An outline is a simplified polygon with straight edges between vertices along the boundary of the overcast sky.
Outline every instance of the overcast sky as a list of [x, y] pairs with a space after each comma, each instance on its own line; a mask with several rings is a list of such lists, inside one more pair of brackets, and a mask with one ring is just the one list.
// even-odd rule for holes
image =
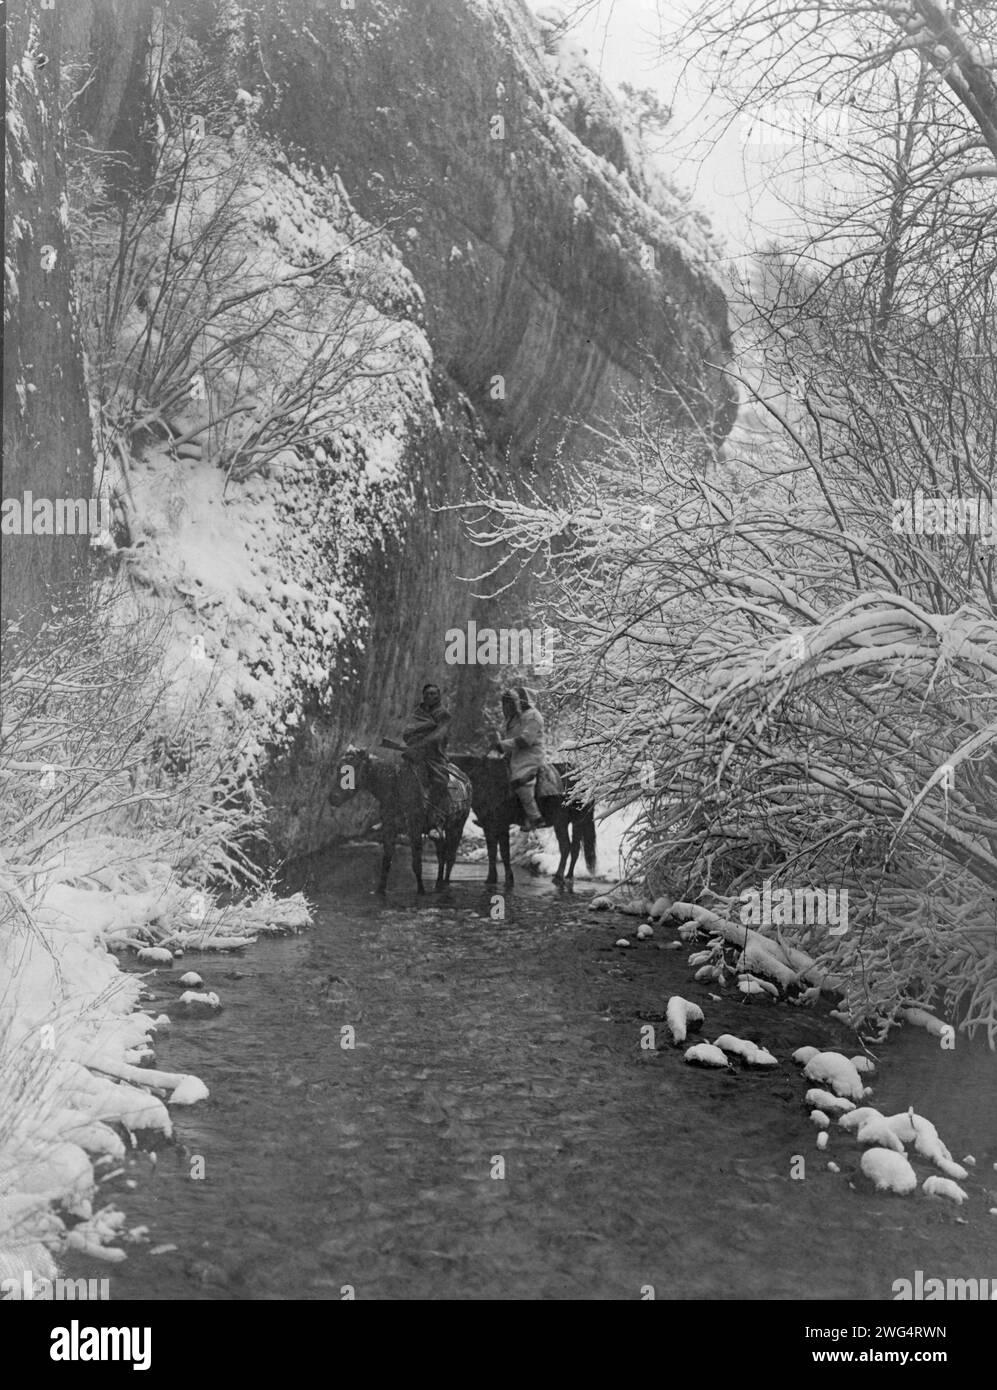
[[[693, 191], [696, 203], [709, 213], [735, 254], [798, 226], [790, 211], [781, 203], [780, 194], [791, 198], [800, 191], [797, 175], [780, 174], [772, 191], [763, 186], [763, 172], [772, 172], [773, 160], [791, 160], [788, 148], [763, 152], [747, 135], [739, 118], [723, 132], [731, 114], [723, 101], [708, 95], [709, 81], [702, 70], [683, 73], [677, 53], [662, 52], [662, 26], [658, 7], [672, 16], [681, 11], [683, 0], [589, 0], [573, 31], [587, 48], [590, 62], [614, 87], [622, 81], [656, 90], [673, 108], [673, 121], [660, 143], [662, 161], [682, 185]], [[561, 7], [568, 15], [575, 10], [578, 1], [562, 0]]]

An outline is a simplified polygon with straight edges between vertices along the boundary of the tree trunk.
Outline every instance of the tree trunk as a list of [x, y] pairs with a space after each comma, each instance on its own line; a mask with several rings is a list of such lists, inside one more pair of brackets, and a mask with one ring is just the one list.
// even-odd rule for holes
[[[20, 0], [8, 17], [8, 102], [6, 160], [6, 292], [4, 336], [4, 439], [3, 498], [22, 502], [26, 491], [36, 499], [89, 499], [93, 493], [94, 455], [69, 239], [60, 80], [62, 4], [43, 9], [41, 0]], [[56, 605], [73, 603], [86, 586], [90, 548], [90, 535], [4, 534], [2, 540], [3, 619], [21, 618], [29, 631]]]

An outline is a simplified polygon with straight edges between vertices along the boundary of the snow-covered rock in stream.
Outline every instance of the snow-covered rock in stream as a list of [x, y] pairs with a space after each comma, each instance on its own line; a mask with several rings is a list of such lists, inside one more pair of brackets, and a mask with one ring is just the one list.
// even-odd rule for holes
[[838, 1120], [838, 1124], [841, 1129], [852, 1132], [857, 1132], [858, 1128], [868, 1120], [875, 1118], [884, 1118], [877, 1109], [867, 1106], [861, 1106], [841, 1115]]
[[221, 1006], [219, 996], [214, 992], [198, 992], [187, 990], [178, 998], [177, 1005], [190, 1013], [204, 1012], [211, 1013], [217, 1012]]
[[689, 1048], [684, 1054], [684, 1060], [687, 1064], [708, 1068], [719, 1068], [730, 1069], [730, 1065], [724, 1052], [719, 1048], [709, 1043], [700, 1043]]
[[771, 1054], [768, 1050], [748, 1040], [742, 1039], [729, 1034], [724, 1034], [717, 1038], [714, 1045], [720, 1048], [725, 1052], [738, 1056], [749, 1066], [763, 1068], [778, 1066], [778, 1059]]
[[805, 1063], [803, 1075], [809, 1080], [826, 1083], [835, 1094], [857, 1102], [863, 1098], [864, 1086], [860, 1076], [851, 1062], [841, 1054], [836, 1052], [818, 1052]]
[[203, 980], [200, 975], [192, 971], [188, 971], [179, 978], [179, 983], [185, 987], [193, 989], [203, 984]]
[[891, 1192], [901, 1195], [906, 1195], [916, 1190], [918, 1182], [916, 1173], [904, 1156], [889, 1149], [877, 1148], [869, 1148], [863, 1153], [860, 1164], [862, 1173], [872, 1181], [877, 1190]]
[[812, 1046], [803, 1046], [792, 1053], [792, 1060], [799, 1065], [803, 1066], [819, 1053], [819, 1049]]
[[817, 1108], [811, 1112], [810, 1119], [812, 1124], [820, 1130], [827, 1130], [830, 1125], [830, 1120], [827, 1114]]
[[820, 1151], [826, 1149], [828, 1142], [828, 1136], [827, 1132], [822, 1130], [818, 1134], [816, 1140], [817, 1147]]
[[856, 1071], [861, 1075], [870, 1075], [875, 1073], [876, 1068], [872, 1060], [863, 1054], [852, 1056], [850, 1060]]
[[894, 1132], [885, 1118], [881, 1116], [869, 1116], [855, 1129], [855, 1136], [858, 1143], [867, 1146], [873, 1146], [888, 1149], [900, 1153], [904, 1153], [904, 1146]]
[[137, 950], [137, 959], [141, 962], [155, 964], [173, 964], [173, 955], [169, 950], [159, 947], [147, 947]]
[[831, 1115], [841, 1115], [853, 1110], [855, 1107], [853, 1102], [845, 1098], [836, 1096], [825, 1090], [818, 1088], [811, 1088], [806, 1092], [804, 1103], [809, 1106], [818, 1108]]
[[970, 1199], [968, 1194], [955, 1182], [948, 1178], [942, 1178], [932, 1175], [927, 1178], [922, 1185], [922, 1190], [928, 1197], [944, 1197], [959, 1204]]
[[209, 1091], [205, 1084], [198, 1078], [192, 1075], [187, 1075], [182, 1078], [169, 1097], [170, 1104], [177, 1105], [191, 1105], [209, 1097]]
[[935, 1164], [948, 1178], [963, 1180], [968, 1176], [966, 1168], [954, 1161], [950, 1152], [939, 1137], [936, 1127], [929, 1121], [911, 1110], [888, 1117], [887, 1122], [903, 1144], [913, 1143], [917, 1152]]
[[699, 1006], [678, 996], [672, 996], [666, 1007], [666, 1019], [674, 1044], [680, 1044], [686, 1039], [688, 1031], [698, 1031], [704, 1022], [704, 1015]]

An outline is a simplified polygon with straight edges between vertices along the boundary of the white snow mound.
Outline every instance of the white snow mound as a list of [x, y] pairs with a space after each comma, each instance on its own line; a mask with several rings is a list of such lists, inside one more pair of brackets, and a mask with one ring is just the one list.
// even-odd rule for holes
[[942, 1178], [932, 1175], [926, 1179], [922, 1185], [922, 1190], [927, 1196], [940, 1197], [945, 1197], [959, 1204], [969, 1199], [967, 1193], [953, 1181], [947, 1178]]
[[851, 1062], [839, 1052], [818, 1052], [807, 1061], [803, 1073], [807, 1079], [826, 1083], [835, 1094], [859, 1102], [864, 1096], [864, 1087], [860, 1076]]
[[844, 1114], [855, 1109], [854, 1103], [844, 1098], [836, 1096], [825, 1090], [818, 1088], [810, 1088], [804, 1098], [804, 1102], [807, 1106], [819, 1108], [829, 1114], [834, 1115]]
[[869, 1148], [863, 1153], [860, 1166], [863, 1174], [872, 1181], [877, 1190], [894, 1192], [900, 1195], [907, 1195], [917, 1189], [917, 1175], [905, 1156], [883, 1148]]
[[724, 1051], [741, 1057], [748, 1066], [769, 1067], [778, 1066], [778, 1060], [766, 1049], [748, 1040], [725, 1034], [717, 1038], [714, 1045]]
[[887, 1119], [881, 1116], [873, 1116], [866, 1119], [858, 1128], [856, 1132], [856, 1139], [861, 1145], [881, 1147], [902, 1154], [904, 1153], [904, 1147], [901, 1141], [890, 1126]]
[[176, 1087], [170, 1096], [170, 1104], [179, 1105], [190, 1105], [209, 1097], [209, 1091], [205, 1084], [198, 1078], [192, 1075], [186, 1075]]
[[693, 1065], [716, 1068], [729, 1068], [729, 1064], [723, 1051], [711, 1043], [700, 1043], [689, 1048], [684, 1055], [685, 1062]]
[[666, 1020], [674, 1042], [679, 1044], [686, 1040], [688, 1030], [695, 1031], [703, 1025], [704, 1015], [699, 1006], [678, 996], [674, 996], [669, 999], [666, 1009]]

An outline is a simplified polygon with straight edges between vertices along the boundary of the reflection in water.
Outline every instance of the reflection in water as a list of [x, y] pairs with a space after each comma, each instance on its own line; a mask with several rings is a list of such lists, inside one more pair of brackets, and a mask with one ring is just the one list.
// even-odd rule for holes
[[[821, 1155], [801, 1104], [805, 1088], [788, 1054], [805, 1042], [856, 1050], [835, 1022], [783, 1006], [710, 1000], [678, 952], [657, 950], [671, 932], [626, 951], [611, 947], [621, 925], [586, 912], [585, 893], [557, 897], [546, 884], [529, 883], [506, 898], [506, 920], [492, 921], [479, 867], [463, 869], [447, 899], [410, 897], [401, 864], [387, 907], [366, 894], [374, 854], [357, 851], [304, 885], [318, 907], [314, 929], [297, 938], [262, 943], [239, 957], [200, 957], [195, 965], [225, 1006], [218, 1018], [182, 1022], [160, 1043], [158, 1065], [199, 1073], [211, 1088], [210, 1102], [175, 1113], [178, 1144], [128, 1161], [133, 1190], [114, 1178], [104, 1190], [153, 1236], [110, 1272], [112, 1298], [339, 1299], [350, 1285], [358, 1298], [640, 1298], [651, 1285], [657, 1298], [890, 1298], [892, 1282], [922, 1269], [932, 1276], [997, 1276], [996, 1222], [982, 1185], [997, 1188], [997, 1107], [993, 1106], [994, 1058], [966, 1045], [946, 1054], [921, 1033], [905, 1035], [885, 1049], [872, 1102], [892, 1112], [911, 1104], [935, 1122], [955, 1155], [976, 1154], [968, 1207], [880, 1196], [850, 1187], [860, 1154], [852, 1139], [832, 1131], [830, 1148]], [[661, 1023], [669, 994], [697, 999], [707, 1012], [706, 1037], [729, 1031], [757, 1038], [785, 1060], [777, 1073], [714, 1074], [685, 1067]], [[177, 996], [176, 971], [151, 978], [158, 1003]], [[641, 1050], [641, 1024], [660, 1023], [657, 1054]], [[805, 1155], [805, 1180], [790, 1178], [792, 1155]], [[77, 1258], [70, 1273], [109, 1273]], [[179, 1248], [154, 1256], [157, 1243]]]

